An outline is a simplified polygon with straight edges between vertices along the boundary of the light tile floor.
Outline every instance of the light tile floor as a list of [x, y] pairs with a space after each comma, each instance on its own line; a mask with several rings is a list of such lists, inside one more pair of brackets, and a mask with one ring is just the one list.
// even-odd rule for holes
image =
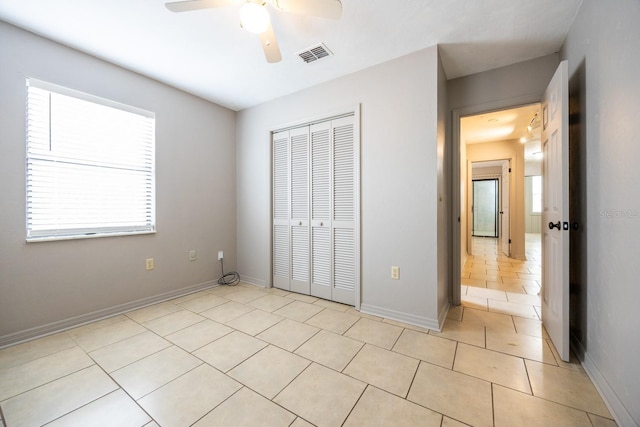
[[431, 426], [615, 426], [614, 420], [578, 362], [561, 362], [539, 320], [539, 250], [531, 249], [528, 261], [518, 261], [498, 255], [494, 239], [475, 239], [474, 254], [464, 267], [463, 306], [452, 308], [441, 333], [358, 312], [350, 307], [275, 289], [262, 289], [242, 283], [235, 287], [216, 287], [36, 340], [0, 350], [0, 426], [83, 426], [97, 425], [130, 426]]

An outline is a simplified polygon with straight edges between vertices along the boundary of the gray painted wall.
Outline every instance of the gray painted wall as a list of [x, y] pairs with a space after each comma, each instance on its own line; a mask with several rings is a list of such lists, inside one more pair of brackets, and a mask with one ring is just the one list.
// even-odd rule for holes
[[448, 103], [451, 110], [464, 110], [465, 115], [523, 105], [539, 102], [546, 87], [559, 63], [559, 57], [556, 53], [546, 56], [500, 68], [459, 78], [448, 80]]
[[636, 0], [621, 0], [611, 3], [594, 0], [585, 0], [571, 28], [560, 55], [569, 61], [572, 151], [578, 152], [578, 190], [574, 200], [578, 206], [572, 219], [584, 224], [581, 231], [572, 242], [572, 250], [577, 250], [578, 271], [572, 275], [572, 332], [581, 345], [586, 368], [614, 412], [620, 426], [640, 425], [640, 371], [637, 360], [640, 353], [640, 335], [637, 315], [640, 298], [640, 269], [638, 261], [640, 226], [640, 170], [637, 165], [640, 154], [638, 139], [638, 113], [640, 109], [640, 3]]
[[[1, 22], [0, 23], [0, 195], [0, 345], [108, 314], [201, 285], [210, 284], [221, 274], [215, 251], [225, 250], [226, 271], [235, 267], [235, 113], [231, 111]], [[155, 112], [156, 124], [157, 233], [152, 235], [116, 237], [25, 244], [25, 76], [33, 77]], [[155, 271], [145, 272], [145, 258], [155, 257]], [[188, 261], [188, 252], [197, 249], [198, 261]]]
[[[444, 86], [437, 46], [397, 59], [240, 112], [237, 118], [237, 165], [238, 213], [237, 236], [239, 273], [247, 280], [268, 286], [271, 282], [271, 149], [269, 132], [284, 126], [355, 109], [356, 104], [361, 104], [361, 219], [362, 309], [396, 319], [434, 327], [438, 326], [440, 283], [444, 283], [447, 267], [438, 269], [438, 256], [447, 257], [447, 252], [438, 253], [438, 248], [443, 246], [444, 235], [438, 237], [439, 211], [438, 193], [446, 186], [444, 156], [438, 161], [440, 145], [438, 135], [438, 85]], [[391, 280], [390, 269], [391, 265], [400, 266], [400, 280]]]

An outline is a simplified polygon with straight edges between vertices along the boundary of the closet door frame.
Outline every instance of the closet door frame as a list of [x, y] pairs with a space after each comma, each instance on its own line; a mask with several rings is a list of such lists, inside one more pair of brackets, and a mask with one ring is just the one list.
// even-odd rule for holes
[[[271, 270], [269, 287], [274, 286], [283, 289], [287, 288], [282, 284], [274, 283], [274, 268], [275, 250], [274, 241], [275, 237], [274, 202], [274, 179], [273, 136], [277, 133], [315, 124], [334, 120], [353, 115], [354, 179], [354, 202], [355, 224], [353, 229], [355, 246], [354, 261], [355, 266], [354, 299], [351, 303], [359, 311], [361, 300], [361, 223], [360, 182], [361, 140], [360, 136], [361, 120], [361, 107], [359, 103], [354, 106], [342, 108], [327, 113], [302, 120], [271, 126], [269, 142], [271, 150], [271, 201], [272, 205], [270, 210], [271, 238], [271, 264]], [[309, 274], [311, 275], [312, 264], [310, 259], [309, 266]], [[289, 171], [289, 187], [291, 184], [291, 171]], [[289, 265], [289, 276], [291, 279], [291, 265]], [[291, 251], [291, 245], [288, 250]]]

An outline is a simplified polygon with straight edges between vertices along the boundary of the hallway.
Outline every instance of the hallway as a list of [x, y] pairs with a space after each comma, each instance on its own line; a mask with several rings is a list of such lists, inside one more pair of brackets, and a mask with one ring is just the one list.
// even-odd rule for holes
[[472, 246], [472, 255], [468, 256], [461, 275], [463, 305], [470, 307], [540, 320], [540, 311], [541, 257], [540, 234], [527, 234], [525, 239], [526, 257], [525, 261], [510, 258], [502, 254], [498, 247], [498, 238], [473, 237]]

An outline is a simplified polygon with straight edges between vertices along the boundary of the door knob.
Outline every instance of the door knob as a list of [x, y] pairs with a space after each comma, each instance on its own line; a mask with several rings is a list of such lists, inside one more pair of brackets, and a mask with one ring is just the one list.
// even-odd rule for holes
[[549, 229], [554, 230], [552, 229], [557, 228], [559, 231], [561, 228], [561, 223], [559, 220], [558, 222], [554, 224], [553, 222], [549, 222]]
[[298, 225], [301, 226], [302, 226], [302, 221], [300, 221]]
[[323, 226], [323, 222], [320, 222], [320, 226]]

